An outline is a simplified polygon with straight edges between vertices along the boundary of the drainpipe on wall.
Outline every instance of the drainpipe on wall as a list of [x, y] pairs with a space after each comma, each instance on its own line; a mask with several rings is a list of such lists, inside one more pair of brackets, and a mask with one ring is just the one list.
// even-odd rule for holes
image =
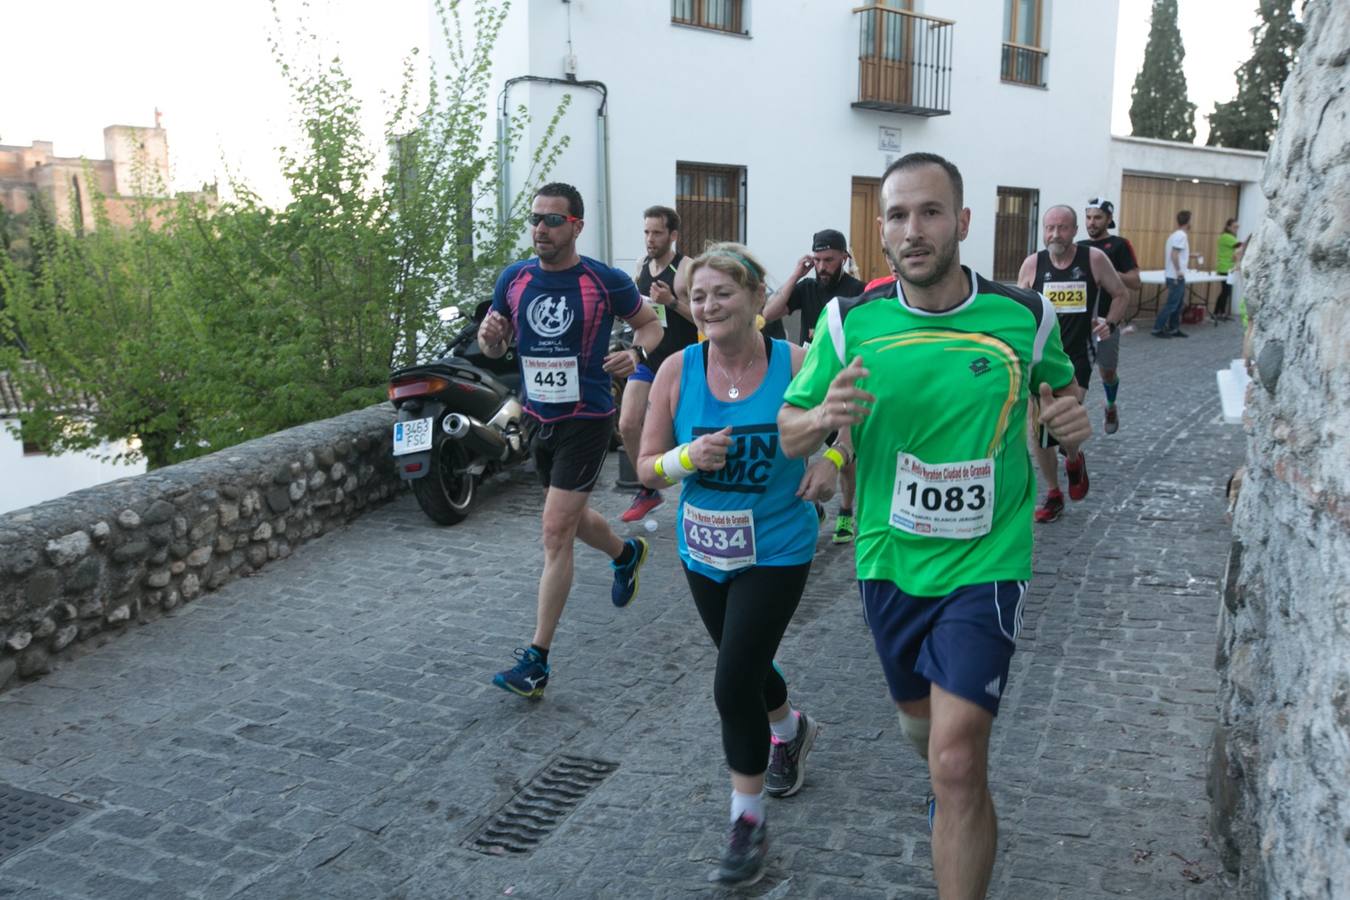
[[520, 82], [552, 84], [570, 87], [579, 87], [597, 91], [600, 97], [597, 113], [597, 141], [599, 148], [597, 163], [597, 176], [601, 195], [598, 204], [600, 221], [602, 262], [613, 265], [612, 252], [611, 199], [610, 190], [610, 150], [607, 105], [607, 87], [603, 82], [594, 80], [579, 81], [574, 79], [527, 75], [510, 78], [505, 82], [499, 95], [497, 136], [499, 169], [501, 174], [498, 193], [498, 228], [504, 230], [507, 224], [507, 213], [510, 204], [509, 159], [507, 152], [507, 141], [510, 131], [510, 120], [507, 96], [512, 86]]

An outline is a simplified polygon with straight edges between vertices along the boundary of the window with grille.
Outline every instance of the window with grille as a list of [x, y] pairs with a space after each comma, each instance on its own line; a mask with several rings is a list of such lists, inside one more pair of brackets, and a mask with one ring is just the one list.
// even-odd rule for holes
[[1004, 40], [1002, 49], [1001, 78], [1006, 82], [1042, 87], [1046, 85], [1045, 70], [1047, 51], [1041, 44], [1044, 11], [1041, 0], [1004, 0]]
[[1016, 283], [1021, 265], [1025, 258], [1037, 249], [1037, 225], [1039, 217], [1039, 191], [1034, 189], [998, 186], [997, 191], [997, 210], [995, 224], [994, 280], [1007, 283]]
[[680, 24], [737, 34], [745, 34], [743, 11], [744, 0], [672, 0], [671, 22]]
[[700, 254], [708, 243], [723, 241], [745, 242], [745, 171], [743, 167], [676, 162], [676, 208], [681, 220], [679, 244], [681, 252], [692, 256]]

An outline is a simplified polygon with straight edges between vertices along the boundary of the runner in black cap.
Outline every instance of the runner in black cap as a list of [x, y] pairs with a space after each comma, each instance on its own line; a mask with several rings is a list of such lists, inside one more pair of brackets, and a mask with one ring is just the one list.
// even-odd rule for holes
[[[845, 236], [836, 229], [824, 229], [813, 234], [811, 252], [801, 257], [790, 275], [766, 303], [763, 315], [769, 324], [764, 331], [771, 336], [784, 337], [780, 320], [790, 312], [800, 311], [801, 343], [808, 346], [813, 337], [817, 321], [828, 302], [835, 297], [857, 297], [866, 289], [864, 283], [843, 270], [850, 257]], [[841, 501], [832, 539], [837, 545], [853, 541], [855, 530], [853, 504], [855, 489], [854, 467], [851, 461], [840, 473]], [[815, 278], [805, 277], [814, 268]]]

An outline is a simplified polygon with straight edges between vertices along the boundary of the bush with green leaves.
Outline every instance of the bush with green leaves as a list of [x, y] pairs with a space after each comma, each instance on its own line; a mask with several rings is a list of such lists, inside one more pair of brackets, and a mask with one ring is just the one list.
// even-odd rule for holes
[[[60, 452], [127, 438], [153, 468], [382, 400], [390, 367], [413, 363], [445, 346], [438, 310], [447, 305], [471, 306], [488, 297], [499, 270], [519, 257], [529, 200], [569, 142], [557, 126], [571, 98], [565, 95], [530, 154], [529, 172], [500, 224], [496, 203], [500, 174], [497, 149], [481, 140], [490, 108], [491, 54], [510, 4], [448, 0], [436, 5], [450, 62], [443, 73], [432, 68], [424, 105], [413, 108], [415, 65], [405, 59], [402, 84], [384, 131], [391, 164], [381, 167], [360, 126], [360, 106], [339, 58], [316, 63], [318, 42], [300, 22], [298, 52], [272, 48], [292, 93], [303, 143], [279, 152], [291, 200], [274, 209], [242, 183], [232, 184], [235, 199], [213, 210], [199, 197], [137, 200], [130, 228], [110, 227], [106, 199], [94, 193], [95, 228], [78, 235], [73, 228], [51, 228], [28, 235], [24, 257], [0, 256], [0, 367], [8, 369], [31, 409], [24, 415], [23, 436]], [[520, 107], [506, 138], [508, 159], [521, 148], [529, 115]]]

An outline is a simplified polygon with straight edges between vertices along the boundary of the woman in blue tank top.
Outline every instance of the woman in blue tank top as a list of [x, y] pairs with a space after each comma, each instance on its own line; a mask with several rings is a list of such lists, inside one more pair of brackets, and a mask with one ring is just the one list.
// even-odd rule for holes
[[638, 473], [648, 487], [659, 488], [683, 481], [678, 518], [680, 556], [699, 614], [719, 650], [714, 689], [733, 789], [729, 841], [716, 877], [726, 883], [747, 883], [761, 875], [767, 846], [763, 793], [788, 797], [802, 786], [805, 760], [818, 730], [817, 722], [790, 707], [785, 681], [773, 666], [773, 657], [802, 595], [816, 543], [819, 520], [815, 503], [830, 498], [844, 460], [837, 450], [810, 465], [784, 456], [775, 420], [787, 386], [804, 359], [804, 349], [760, 334], [756, 320], [765, 303], [764, 268], [739, 244], [717, 244], [693, 261], [689, 271], [691, 311], [706, 340], [668, 358], [657, 372], [644, 425]]

